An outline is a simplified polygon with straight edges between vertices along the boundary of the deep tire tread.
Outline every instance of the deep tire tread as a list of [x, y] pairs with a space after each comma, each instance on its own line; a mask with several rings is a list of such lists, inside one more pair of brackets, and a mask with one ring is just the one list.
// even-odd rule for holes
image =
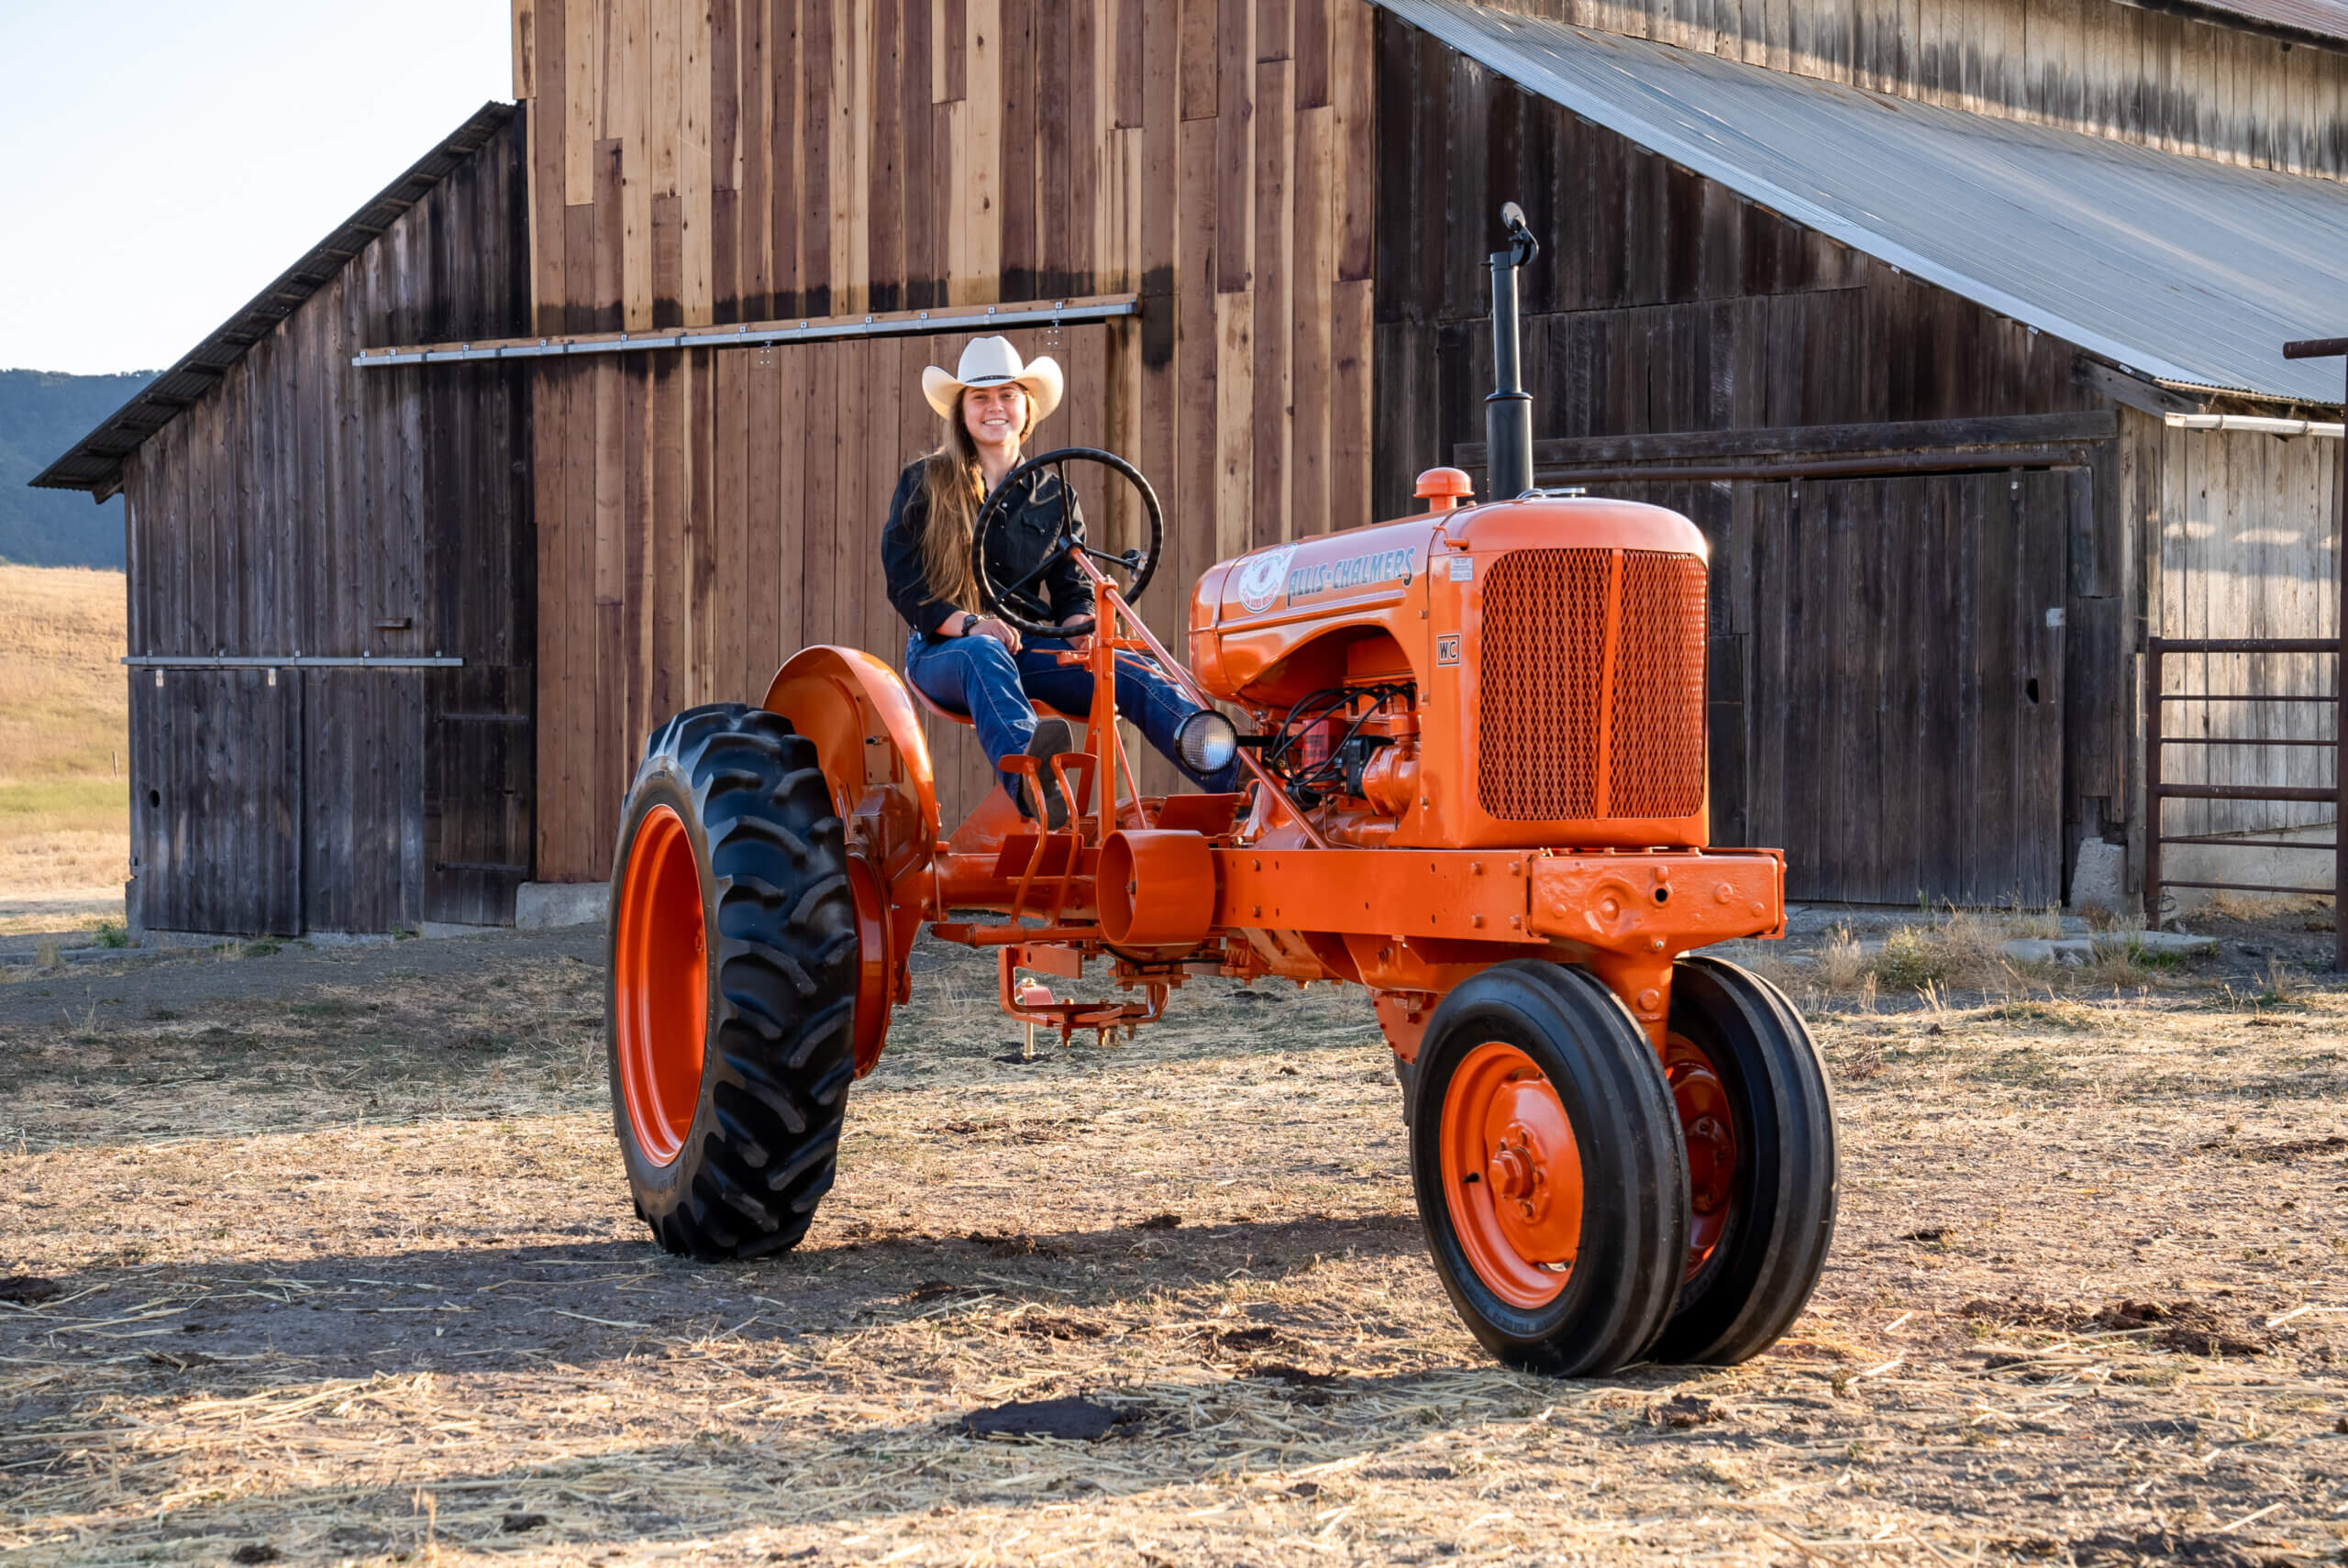
[[679, 713], [654, 731], [629, 796], [614, 876], [615, 900], [637, 825], [653, 804], [669, 804], [686, 821], [704, 873], [710, 1008], [700, 1104], [683, 1148], [667, 1166], [655, 1166], [635, 1144], [616, 1068], [616, 1025], [613, 1029], [613, 1104], [637, 1212], [664, 1250], [705, 1259], [760, 1255], [793, 1247], [805, 1236], [818, 1201], [833, 1186], [849, 1083], [858, 955], [842, 824], [811, 745], [781, 715], [739, 704], [715, 704]]

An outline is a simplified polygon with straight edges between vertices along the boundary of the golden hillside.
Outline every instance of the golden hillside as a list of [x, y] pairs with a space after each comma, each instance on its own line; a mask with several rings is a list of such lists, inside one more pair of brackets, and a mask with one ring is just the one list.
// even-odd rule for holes
[[116, 571], [0, 565], [0, 900], [44, 892], [117, 887], [127, 874], [127, 680], [119, 660], [126, 649], [125, 578]]

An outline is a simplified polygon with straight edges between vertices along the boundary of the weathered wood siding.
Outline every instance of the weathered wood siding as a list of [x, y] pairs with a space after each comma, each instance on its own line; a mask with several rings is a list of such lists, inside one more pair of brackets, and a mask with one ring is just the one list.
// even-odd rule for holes
[[238, 360], [210, 392], [142, 446], [126, 464], [130, 652], [144, 656], [453, 656], [463, 669], [172, 669], [131, 671], [133, 913], [144, 927], [216, 932], [383, 931], [429, 919], [478, 922], [509, 919], [513, 887], [527, 875], [531, 803], [528, 747], [482, 747], [484, 704], [500, 713], [487, 727], [526, 734], [534, 648], [526, 388], [517, 372], [495, 366], [356, 370], [348, 357], [364, 346], [511, 335], [527, 324], [525, 137], [519, 116]]
[[[1067, 335], [1099, 344], [1082, 398], [1043, 438], [1060, 441], [1084, 421], [1148, 473], [1167, 509], [1170, 539], [1148, 613], [1161, 634], [1180, 630], [1186, 587], [1213, 560], [1261, 543], [1368, 521], [1372, 117], [1371, 10], [1362, 0], [516, 0], [516, 94], [531, 103], [535, 330], [548, 333], [783, 319], [1135, 292], [1141, 319]], [[924, 362], [954, 362], [951, 343], [775, 350], [770, 379], [723, 352], [542, 373], [537, 408], [538, 514], [549, 532], [541, 686], [539, 876], [575, 879], [606, 875], [620, 792], [650, 722], [691, 701], [757, 699], [774, 660], [804, 638], [840, 637], [897, 661], [903, 641], [881, 608], [877, 547], [889, 480], [936, 435], [914, 380]], [[801, 565], [742, 651], [695, 662], [696, 628], [739, 617], [703, 595], [771, 578], [753, 549]], [[949, 746], [938, 761], [950, 802], [981, 770]], [[841, 392], [788, 405], [790, 388]]]
[[[1869, 900], [2054, 899], [2078, 837], [2115, 830], [2126, 820], [2128, 555], [2116, 487], [2117, 441], [2081, 445], [2068, 470], [1962, 479], [1600, 485], [1600, 491], [1660, 502], [1690, 514], [1713, 543], [1714, 806], [1719, 839], [1788, 846], [1797, 896]], [[1413, 475], [1482, 441], [1490, 378], [1488, 270], [1501, 201], [1520, 200], [1545, 252], [1522, 276], [1525, 383], [1534, 395], [1535, 438], [1868, 425], [2100, 410], [2105, 401], [2075, 377], [2075, 349], [1791, 224], [1516, 87], [1396, 19], [1380, 18], [1374, 502], [1380, 516], [1408, 510]], [[1931, 616], [1905, 598], [1920, 581], [1940, 584], [1951, 597]]]
[[1784, 71], [1994, 116], [2016, 118], [2254, 167], [2348, 177], [2348, 40], [2325, 46], [2289, 42], [2227, 24], [2110, 0], [1795, 0], [1720, 6], [1710, 0], [1480, 0], [1491, 7], [1659, 41]]
[[2074, 376], [2075, 349], [1794, 224], [1512, 84], [1414, 28], [1384, 16], [1378, 29], [1379, 115], [1374, 505], [1381, 517], [1406, 507], [1415, 472], [1483, 434], [1483, 398], [1491, 387], [1488, 254], [1498, 247], [1500, 204], [1518, 200], [1545, 251], [1520, 277], [1525, 385], [1534, 397], [1535, 437], [1905, 421], [2103, 406]]

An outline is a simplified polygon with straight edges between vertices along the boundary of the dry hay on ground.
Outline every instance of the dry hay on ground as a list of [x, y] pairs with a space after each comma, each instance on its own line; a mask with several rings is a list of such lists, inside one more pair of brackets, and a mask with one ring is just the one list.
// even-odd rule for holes
[[[1847, 1158], [1841, 1237], [1818, 1300], [1778, 1350], [1739, 1369], [1641, 1368], [1605, 1381], [1556, 1383], [1496, 1368], [1458, 1327], [1423, 1254], [1386, 1053], [1357, 992], [1196, 985], [1134, 1043], [1018, 1058], [1017, 1032], [992, 1013], [989, 959], [930, 948], [882, 1068], [855, 1092], [840, 1185], [798, 1253], [753, 1264], [691, 1264], [654, 1252], [628, 1210], [601, 1083], [599, 942], [586, 933], [166, 962], [0, 988], [0, 1548], [20, 1562], [298, 1562], [1331, 1563], [1550, 1561], [2300, 1562], [2338, 1552], [2348, 1525], [2345, 990], [2311, 984], [2265, 1001], [2244, 975], [2173, 976], [2144, 996], [2021, 993], [1814, 1019], [1837, 1075]], [[1105, 1411], [1092, 1441], [969, 1436], [972, 1411], [1073, 1395]]]

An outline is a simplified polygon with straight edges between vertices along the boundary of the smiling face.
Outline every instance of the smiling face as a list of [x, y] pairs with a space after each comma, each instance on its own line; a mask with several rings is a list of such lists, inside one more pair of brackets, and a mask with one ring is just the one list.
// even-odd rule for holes
[[1028, 420], [1028, 397], [1024, 388], [1014, 382], [1002, 385], [967, 388], [963, 392], [961, 407], [965, 425], [981, 453], [993, 453], [1007, 457], [1016, 454]]

